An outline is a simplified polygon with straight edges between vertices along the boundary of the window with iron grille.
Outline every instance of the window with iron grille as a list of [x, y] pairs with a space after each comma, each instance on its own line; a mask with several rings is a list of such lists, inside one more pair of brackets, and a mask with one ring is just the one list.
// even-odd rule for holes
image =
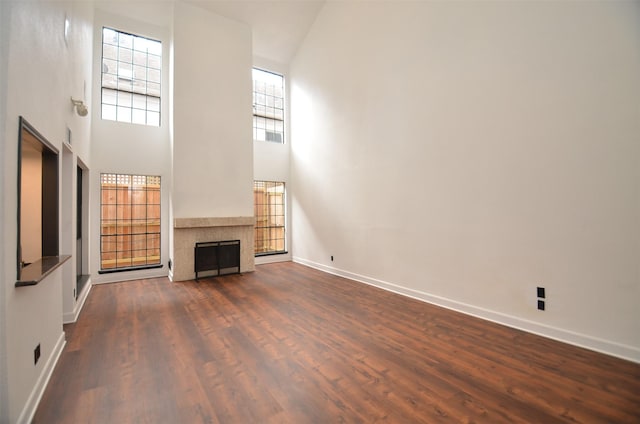
[[284, 182], [258, 181], [254, 181], [254, 195], [255, 225], [255, 256], [268, 254], [281, 253], [285, 253], [285, 186]]
[[103, 173], [101, 177], [101, 215], [100, 272], [155, 267], [160, 267], [161, 229], [160, 225], [161, 217], [161, 176], [150, 176]]
[[102, 54], [101, 113], [102, 119], [154, 126], [160, 126], [160, 111], [162, 48], [161, 42], [104, 27], [103, 32]]
[[253, 132], [254, 140], [261, 141], [267, 141], [279, 143], [284, 143], [284, 77], [281, 75], [255, 68], [253, 70]]

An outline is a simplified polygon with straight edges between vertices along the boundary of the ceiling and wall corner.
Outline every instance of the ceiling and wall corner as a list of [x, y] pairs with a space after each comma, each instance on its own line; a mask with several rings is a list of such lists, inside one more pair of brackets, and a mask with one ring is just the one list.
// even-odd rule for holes
[[138, 0], [134, 1], [130, 0], [93, 0], [94, 7], [98, 11], [103, 11], [150, 25], [157, 27], [167, 28], [171, 28], [173, 21], [173, 16], [174, 2], [182, 0]]
[[202, 0], [183, 0], [215, 13], [244, 23], [250, 26], [252, 30], [253, 54], [282, 64], [289, 64], [324, 4], [325, 0], [291, 0], [273, 1], [249, 0], [245, 1], [225, 0], [218, 1]]

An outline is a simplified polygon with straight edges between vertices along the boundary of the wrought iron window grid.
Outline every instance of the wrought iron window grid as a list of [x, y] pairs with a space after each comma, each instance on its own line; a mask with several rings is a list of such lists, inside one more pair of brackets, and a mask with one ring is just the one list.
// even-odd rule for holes
[[[264, 69], [254, 68], [254, 70], [272, 75], [278, 77], [281, 83], [277, 85], [254, 79], [253, 82], [253, 132], [254, 140], [268, 141], [284, 143], [285, 90], [284, 76]], [[263, 130], [265, 134], [264, 139], [261, 135]]]
[[[254, 208], [256, 216], [255, 233], [255, 255], [259, 256], [286, 253], [286, 191], [284, 182], [266, 181], [254, 181], [254, 195], [255, 203]], [[267, 202], [258, 202], [258, 196], [255, 195], [255, 192], [266, 193], [271, 189], [279, 194], [280, 201], [274, 204]], [[271, 246], [275, 244], [276, 246], [281, 245], [282, 249], [273, 249], [267, 248], [266, 251], [264, 246]], [[272, 233], [281, 230], [281, 237], [273, 237]], [[263, 236], [268, 233], [268, 237], [257, 237], [261, 232]], [[264, 200], [265, 196], [261, 195], [259, 198]], [[275, 207], [275, 213], [272, 213], [272, 207]], [[261, 240], [263, 245], [259, 246]], [[268, 225], [261, 225], [266, 222]], [[273, 222], [277, 224], [269, 224]]]
[[[132, 34], [106, 27], [103, 27], [101, 88], [101, 99], [102, 119], [111, 120], [104, 111], [112, 109], [113, 116], [116, 121], [156, 126], [160, 126], [161, 112], [161, 82], [162, 48], [160, 41]], [[142, 48], [150, 43], [157, 43], [158, 54], [149, 51], [149, 47]], [[114, 32], [118, 39], [114, 42], [104, 35], [108, 30]], [[105, 54], [106, 47], [114, 49], [116, 54]], [[121, 39], [131, 39], [130, 45], [121, 41]]]
[[[161, 177], [126, 174], [104, 173], [101, 176], [101, 194], [100, 273], [123, 271], [161, 267]], [[119, 238], [129, 237], [129, 249], [119, 249]], [[113, 208], [115, 212], [115, 218], [105, 218], [105, 208]], [[115, 203], [105, 203], [105, 193], [114, 193]], [[118, 194], [125, 191], [131, 193], [126, 197], [129, 201], [120, 203], [121, 198]], [[144, 203], [138, 199], [134, 200], [134, 193], [144, 193]], [[149, 216], [150, 207], [157, 209], [157, 216]], [[130, 232], [135, 226], [144, 227], [144, 231]], [[105, 234], [105, 228], [112, 228], [115, 227], [115, 232], [111, 234]], [[105, 261], [114, 261], [114, 267], [104, 267]], [[150, 201], [149, 193], [157, 193], [156, 201]], [[144, 240], [144, 248], [139, 247], [134, 249], [134, 243], [140, 243]], [[139, 213], [133, 214], [136, 208], [140, 211], [144, 210], [144, 219]], [[119, 259], [120, 254], [129, 252], [129, 256]], [[149, 245], [152, 240], [156, 240], [157, 248]], [[116, 258], [112, 259], [104, 258], [109, 254], [113, 254]], [[144, 263], [134, 262], [135, 259], [144, 259]], [[151, 226], [157, 226], [158, 230], [150, 230]], [[128, 208], [129, 218], [125, 217]], [[109, 245], [111, 249], [104, 248]], [[127, 227], [129, 232], [125, 232]]]

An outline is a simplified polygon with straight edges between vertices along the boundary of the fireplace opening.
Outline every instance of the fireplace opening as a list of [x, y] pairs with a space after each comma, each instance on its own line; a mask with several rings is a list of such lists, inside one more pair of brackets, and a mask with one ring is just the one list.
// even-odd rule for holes
[[195, 260], [195, 279], [197, 280], [201, 277], [206, 277], [240, 273], [240, 240], [231, 240], [227, 241], [222, 241], [200, 242], [195, 244], [194, 258]]

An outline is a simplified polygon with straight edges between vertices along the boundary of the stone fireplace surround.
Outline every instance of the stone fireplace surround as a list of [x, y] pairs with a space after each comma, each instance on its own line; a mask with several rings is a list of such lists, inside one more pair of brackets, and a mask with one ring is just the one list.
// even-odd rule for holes
[[254, 228], [255, 218], [251, 216], [242, 216], [240, 217], [218, 217], [196, 218], [175, 218], [173, 226], [173, 237], [174, 241], [172, 271], [170, 275], [172, 281], [183, 281], [195, 279], [194, 264], [194, 251], [195, 243], [202, 242], [233, 240], [240, 240], [240, 272], [250, 272], [255, 270], [254, 243]]

